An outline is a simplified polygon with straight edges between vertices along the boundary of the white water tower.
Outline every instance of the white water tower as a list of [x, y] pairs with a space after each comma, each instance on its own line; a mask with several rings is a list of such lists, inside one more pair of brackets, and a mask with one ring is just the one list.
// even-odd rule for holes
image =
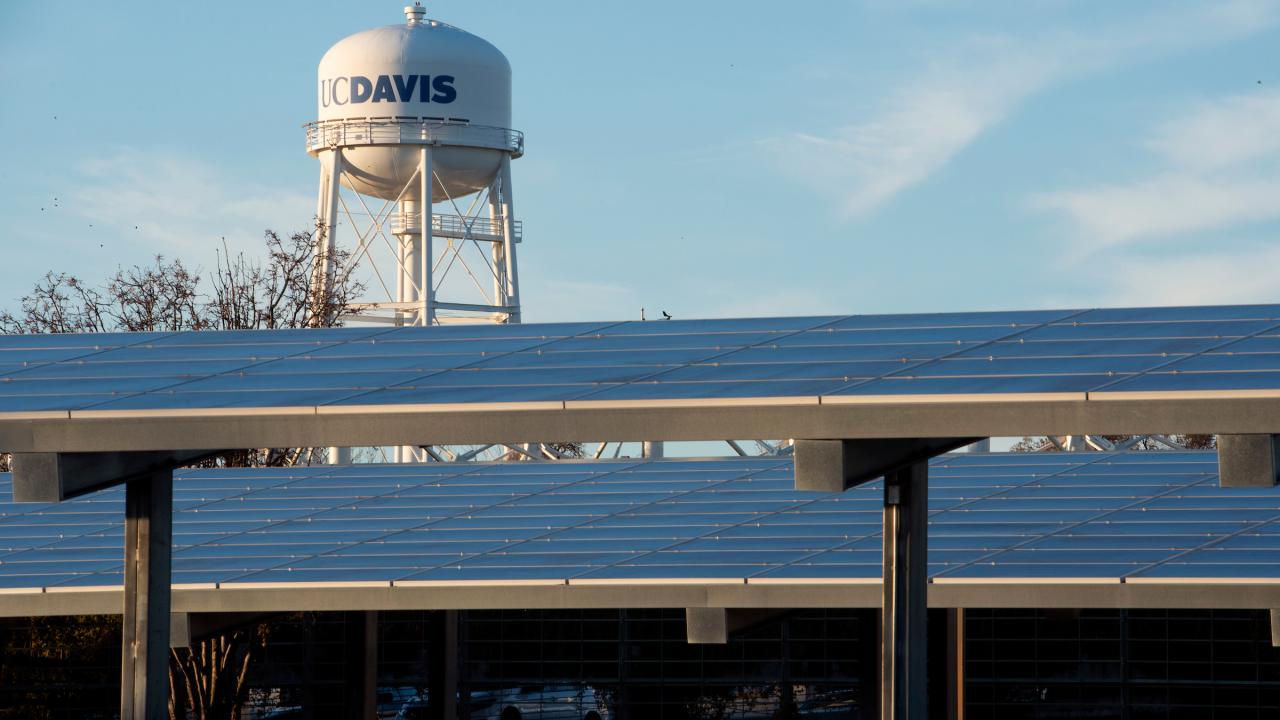
[[[370, 301], [348, 306], [354, 320], [423, 325], [453, 322], [520, 322], [520, 308], [516, 256], [521, 227], [514, 217], [510, 162], [523, 154], [523, 136], [511, 126], [511, 68], [505, 56], [485, 39], [427, 17], [420, 3], [405, 9], [406, 23], [363, 31], [340, 40], [320, 60], [318, 76], [318, 121], [306, 125], [307, 151], [322, 163], [316, 233], [319, 278], [326, 282], [356, 266], [371, 295]], [[351, 253], [347, 268], [333, 262], [339, 227], [343, 225], [343, 248]]]

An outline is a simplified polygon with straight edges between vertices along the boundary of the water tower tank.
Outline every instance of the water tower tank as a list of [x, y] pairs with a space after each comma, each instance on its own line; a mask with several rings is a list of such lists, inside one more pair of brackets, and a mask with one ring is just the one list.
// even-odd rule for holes
[[327, 148], [342, 147], [345, 171], [342, 183], [356, 192], [390, 200], [417, 196], [418, 149], [426, 142], [432, 145], [435, 181], [432, 194], [438, 200], [475, 193], [491, 184], [504, 154], [518, 156], [522, 151], [522, 138], [511, 127], [511, 67], [505, 56], [489, 42], [453, 26], [426, 18], [421, 5], [405, 8], [407, 23], [361, 31], [339, 41], [324, 54], [318, 69], [318, 121], [308, 127], [308, 150], [314, 155]]

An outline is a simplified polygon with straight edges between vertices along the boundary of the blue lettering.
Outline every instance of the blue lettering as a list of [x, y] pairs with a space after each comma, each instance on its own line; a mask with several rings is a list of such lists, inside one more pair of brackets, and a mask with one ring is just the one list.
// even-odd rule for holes
[[381, 75], [377, 78], [375, 88], [373, 92], [372, 102], [396, 102], [396, 97], [392, 85], [391, 78], [387, 75]]
[[372, 83], [367, 77], [361, 76], [352, 76], [350, 79], [351, 88], [350, 99], [350, 103], [363, 103], [369, 100], [372, 93]]
[[457, 98], [454, 75], [380, 75], [373, 79], [365, 76], [353, 75], [320, 80], [320, 100], [322, 107], [339, 106], [369, 102], [409, 103], [414, 101], [415, 90], [419, 103], [453, 103]]
[[432, 102], [442, 103], [446, 104], [451, 103], [456, 99], [457, 93], [452, 84], [455, 80], [454, 76], [444, 75], [439, 75], [434, 78], [432, 85], [435, 92], [432, 96]]
[[399, 95], [400, 102], [405, 103], [412, 102], [414, 90], [418, 80], [418, 75], [401, 76], [396, 74], [393, 78]]

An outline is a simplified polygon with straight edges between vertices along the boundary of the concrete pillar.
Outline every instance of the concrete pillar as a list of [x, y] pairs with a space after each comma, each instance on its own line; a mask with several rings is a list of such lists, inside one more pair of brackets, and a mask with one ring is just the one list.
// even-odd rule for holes
[[890, 473], [885, 476], [883, 526], [883, 612], [881, 716], [883, 720], [928, 720], [926, 683], [927, 665], [927, 490], [928, 462], [918, 462]]
[[126, 517], [125, 524], [121, 707], [121, 720], [168, 720], [169, 679], [168, 674], [170, 639], [172, 524], [172, 472], [165, 469], [126, 482]]

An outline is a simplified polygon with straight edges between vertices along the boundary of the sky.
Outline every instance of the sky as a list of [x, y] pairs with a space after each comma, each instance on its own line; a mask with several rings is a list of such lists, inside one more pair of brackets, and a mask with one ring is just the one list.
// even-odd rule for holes
[[[525, 321], [629, 319], [666, 309], [676, 318], [1280, 301], [1280, 0], [1118, 2], [947, 0], [622, 2], [440, 0], [426, 3], [429, 15], [484, 37], [505, 52], [514, 68], [514, 126], [526, 134], [527, 153], [513, 164], [516, 207], [525, 229], [519, 257]], [[209, 269], [221, 244], [256, 254], [264, 229], [301, 230], [312, 225], [319, 167], [304, 151], [302, 124], [315, 119], [315, 65], [333, 42], [368, 27], [403, 23], [402, 0], [74, 4], [3, 0], [0, 9], [0, 135], [9, 141], [0, 170], [1, 307], [11, 307], [47, 271], [70, 272], [92, 282], [159, 254]]]

